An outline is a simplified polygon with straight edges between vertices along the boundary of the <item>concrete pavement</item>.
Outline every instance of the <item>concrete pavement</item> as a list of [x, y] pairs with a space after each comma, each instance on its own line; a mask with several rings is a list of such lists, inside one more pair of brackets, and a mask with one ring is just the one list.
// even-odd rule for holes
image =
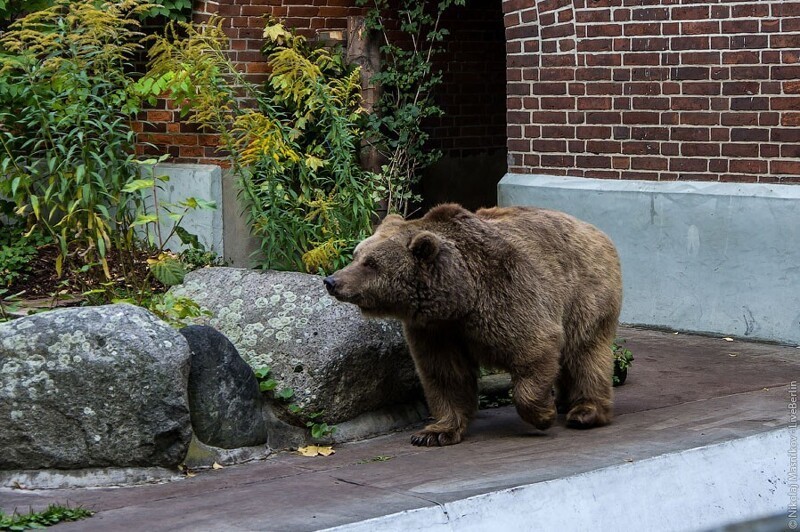
[[[800, 348], [624, 328], [619, 332], [636, 358], [625, 385], [616, 389], [615, 420], [611, 426], [585, 431], [568, 430], [560, 423], [544, 433], [522, 423], [511, 406], [480, 412], [463, 444], [442, 448], [417, 448], [409, 445], [410, 430], [361, 442], [337, 446], [335, 456], [308, 458], [280, 452], [266, 461], [201, 472], [195, 477], [164, 484], [120, 488], [41, 490], [0, 490], [0, 506], [5, 510], [37, 508], [53, 502], [81, 505], [97, 512], [91, 519], [57, 526], [66, 530], [312, 530], [341, 526], [356, 530], [485, 529], [485, 523], [511, 523], [504, 530], [542, 527], [563, 515], [562, 529], [574, 528], [585, 521], [568, 519], [580, 515], [601, 530], [651, 523], [635, 517], [662, 517], [663, 529], [690, 529], [743, 519], [789, 504], [788, 478], [782, 479], [792, 434], [788, 404], [792, 387], [800, 375]], [[698, 499], [707, 516], [703, 521], [685, 501]], [[608, 529], [603, 519], [612, 515], [632, 518]], [[653, 487], [651, 499], [643, 498], [646, 486]], [[538, 507], [533, 501], [546, 501], [546, 507]], [[741, 499], [760, 498], [751, 504]]]

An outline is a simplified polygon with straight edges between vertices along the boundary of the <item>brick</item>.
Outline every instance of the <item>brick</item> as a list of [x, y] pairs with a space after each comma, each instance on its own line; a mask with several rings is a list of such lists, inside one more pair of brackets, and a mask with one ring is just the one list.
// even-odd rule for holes
[[681, 155], [687, 157], [702, 157], [719, 156], [721, 148], [719, 143], [708, 143], [690, 142], [681, 144]]
[[741, 80], [749, 80], [768, 79], [770, 76], [769, 71], [769, 67], [765, 66], [735, 66], [731, 68], [731, 78]]
[[561, 124], [565, 123], [566, 119], [566, 112], [546, 111], [532, 112], [532, 120], [534, 123], [545, 124]]
[[669, 19], [669, 9], [660, 7], [658, 8], [647, 8], [631, 9], [631, 19], [638, 21], [663, 21]]
[[679, 54], [681, 64], [686, 65], [716, 65], [720, 63], [721, 52], [717, 51], [709, 52], [685, 51]]
[[758, 82], [751, 82], [738, 81], [734, 82], [724, 82], [722, 86], [722, 95], [752, 95], [760, 93], [760, 86]]
[[660, 122], [660, 114], [657, 112], [634, 111], [632, 112], [625, 112], [622, 116], [622, 123], [628, 125], [658, 125]]
[[785, 144], [780, 146], [780, 156], [787, 158], [800, 158], [800, 145], [796, 144]]
[[707, 159], [685, 158], [671, 158], [669, 161], [669, 170], [675, 172], [705, 172], [708, 168], [708, 163]]
[[765, 97], [741, 97], [739, 98], [731, 98], [730, 110], [769, 110], [769, 98]]
[[685, 112], [680, 114], [680, 123], [686, 125], [720, 125], [720, 113], [702, 112]]
[[[731, 136], [730, 134], [731, 141], [738, 142], [753, 142], [766, 141], [770, 140], [770, 129], [748, 128], [736, 128], [731, 130]], [[781, 139], [777, 138], [773, 138], [772, 141], [780, 141]], [[774, 137], [775, 131], [771, 131]]]
[[569, 155], [543, 155], [541, 158], [541, 162], [542, 166], [547, 167], [573, 167], [575, 162], [575, 156]]
[[724, 52], [722, 55], [722, 61], [726, 64], [735, 64], [739, 65], [744, 64], [750, 64], [755, 65], [760, 63], [760, 53], [756, 51], [738, 51], [736, 52]]
[[571, 153], [585, 153], [586, 149], [586, 142], [581, 140], [571, 140], [567, 142], [568, 146], [568, 151]]
[[708, 110], [710, 107], [710, 102], [708, 98], [698, 97], [671, 97], [671, 108], [677, 110]]
[[795, 112], [793, 113], [784, 113], [781, 118], [780, 125], [787, 127], [800, 127], [800, 113]]
[[534, 152], [557, 152], [561, 153], [566, 152], [566, 141], [560, 140], [532, 140], [532, 148]]
[[611, 157], [607, 156], [601, 156], [577, 156], [575, 160], [575, 166], [582, 168], [611, 168]]
[[[795, 80], [800, 79], [800, 65], [793, 65], [789, 66], [775, 66], [771, 67], [771, 78], [777, 80]], [[800, 40], [800, 37], [797, 38]]]
[[597, 154], [603, 153], [612, 154], [620, 153], [621, 149], [621, 142], [609, 140], [591, 140], [586, 143], [586, 152]]
[[591, 95], [622, 95], [622, 85], [618, 83], [606, 83], [600, 82], [598, 83], [590, 83], [586, 85], [580, 84], [585, 89], [585, 93]]
[[669, 132], [669, 128], [663, 127], [631, 127], [631, 138], [635, 140], [669, 140], [670, 135]]
[[612, 107], [612, 99], [609, 97], [590, 97], [588, 98], [578, 98], [577, 103], [577, 108], [580, 110], [610, 110]]
[[682, 94], [687, 95], [696, 95], [715, 96], [720, 94], [723, 85], [719, 82], [713, 81], [715, 82], [687, 82], [682, 84], [681, 87]]
[[653, 22], [649, 23], [630, 23], [624, 25], [624, 34], [628, 36], [661, 35], [662, 25], [660, 22]]
[[[780, 156], [780, 146], [776, 144], [760, 144], [759, 147], [759, 153], [760, 157], [765, 158], [772, 158]], [[786, 157], [790, 157], [788, 154]]]
[[700, 5], [696, 6], [673, 7], [671, 11], [671, 20], [696, 20], [709, 18], [710, 14], [710, 8], [706, 5]]
[[727, 126], [739, 126], [758, 125], [758, 113], [734, 112], [736, 113], [721, 113], [721, 124]]
[[767, 161], [752, 159], [735, 159], [730, 161], [729, 166], [729, 171], [732, 173], [767, 173], [768, 165]]
[[720, 33], [720, 28], [721, 26], [719, 21], [705, 21], [703, 22], [685, 22], [680, 25], [681, 29], [681, 34], [686, 35], [711, 35]]
[[630, 168], [637, 170], [666, 170], [668, 166], [668, 159], [651, 157], [630, 157]]
[[759, 157], [759, 148], [758, 144], [734, 143], [727, 143], [722, 146], [722, 155], [729, 157]]
[[759, 33], [759, 20], [733, 20], [722, 20], [722, 33], [728, 34], [747, 33]]
[[730, 38], [730, 48], [735, 49], [762, 49], [768, 47], [768, 41], [769, 37], [766, 35], [736, 35], [731, 37]]
[[706, 36], [700, 37], [672, 37], [670, 40], [670, 48], [673, 50], [706, 50], [710, 48], [710, 38]]
[[621, 114], [620, 112], [608, 112], [598, 111], [596, 112], [590, 112], [586, 114], [586, 122], [589, 124], [620, 124]]
[[572, 126], [542, 126], [541, 129], [541, 136], [547, 138], [562, 138], [560, 139], [575, 138], [575, 128]]
[[575, 136], [579, 139], [605, 139], [611, 137], [611, 128], [606, 126], [577, 126]]
[[689, 128], [685, 127], [675, 127], [670, 130], [670, 140], [697, 141], [710, 141], [710, 128], [694, 127]]
[[728, 171], [729, 161], [726, 159], [709, 159], [709, 172], [715, 172], [719, 173]]
[[764, 2], [754, 2], [750, 2], [732, 6], [731, 15], [734, 18], [742, 17], [755, 18], [759, 18], [768, 17], [770, 14], [770, 6]]

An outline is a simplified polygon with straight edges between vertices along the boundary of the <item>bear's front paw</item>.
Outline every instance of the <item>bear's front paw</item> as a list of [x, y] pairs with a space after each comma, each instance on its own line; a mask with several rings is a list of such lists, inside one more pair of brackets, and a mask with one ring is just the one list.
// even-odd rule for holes
[[425, 429], [412, 435], [411, 439], [411, 443], [416, 446], [428, 446], [426, 447], [453, 445], [459, 443], [462, 439], [462, 433], [455, 431], [443, 431], [429, 430]]

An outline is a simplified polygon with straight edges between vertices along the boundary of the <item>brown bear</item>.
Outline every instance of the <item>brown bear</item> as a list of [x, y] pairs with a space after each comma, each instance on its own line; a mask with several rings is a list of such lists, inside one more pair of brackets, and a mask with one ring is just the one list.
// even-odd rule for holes
[[585, 428], [607, 424], [611, 420], [613, 359], [611, 346], [615, 336], [622, 299], [620, 264], [614, 245], [602, 231], [565, 213], [535, 208], [517, 207], [482, 209], [473, 214], [457, 204], [446, 204], [433, 208], [421, 219], [406, 221], [396, 215], [388, 215], [372, 235], [357, 246], [351, 264], [323, 280], [328, 292], [337, 299], [357, 305], [365, 315], [399, 318], [402, 324], [434, 421], [412, 437], [412, 443], [423, 447], [460, 443], [477, 408], [477, 383], [480, 365], [508, 370], [512, 378], [513, 399], [520, 417], [540, 430], [550, 427], [556, 418], [556, 405], [566, 413], [567, 426]]

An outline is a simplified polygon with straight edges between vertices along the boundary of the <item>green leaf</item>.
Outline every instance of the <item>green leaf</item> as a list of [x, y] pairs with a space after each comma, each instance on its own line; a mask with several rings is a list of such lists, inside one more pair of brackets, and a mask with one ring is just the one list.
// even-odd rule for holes
[[140, 190], [148, 188], [152, 188], [155, 184], [155, 179], [137, 179], [132, 181], [125, 185], [122, 189], [123, 192], [131, 193]]
[[267, 379], [269, 380], [262, 381], [259, 383], [259, 387], [260, 391], [264, 392], [273, 390], [277, 387], [277, 383], [278, 382], [273, 379]]
[[135, 219], [131, 224], [132, 227], [143, 225], [145, 225], [149, 223], [153, 223], [158, 221], [159, 219], [158, 215], [154, 214], [146, 215], [142, 214], [138, 214]]
[[174, 231], [184, 245], [187, 245], [194, 249], [203, 250], [205, 249], [200, 242], [197, 236], [189, 232], [184, 228], [180, 226], [176, 226]]
[[281, 400], [287, 401], [291, 399], [294, 395], [294, 390], [291, 388], [285, 388], [276, 392], [275, 397]]
[[156, 279], [166, 286], [173, 286], [182, 283], [187, 272], [183, 264], [177, 260], [170, 257], [164, 258], [155, 262], [150, 265], [151, 270]]

